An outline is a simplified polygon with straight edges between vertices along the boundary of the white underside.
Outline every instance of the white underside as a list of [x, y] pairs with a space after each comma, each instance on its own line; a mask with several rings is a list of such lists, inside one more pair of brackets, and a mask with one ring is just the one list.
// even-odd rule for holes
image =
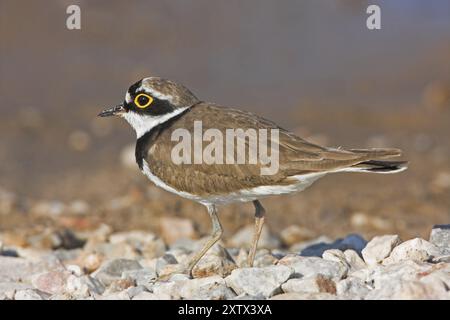
[[[199, 196], [185, 192], [179, 191], [170, 186], [165, 183], [158, 177], [153, 174], [146, 161], [144, 159], [142, 172], [157, 186], [167, 191], [188, 199], [193, 200], [205, 205], [221, 205], [236, 202], [247, 202], [270, 196], [289, 194], [302, 191], [314, 183], [315, 181], [329, 173], [338, 172], [365, 172], [354, 168], [346, 168], [328, 172], [316, 173], [292, 176], [290, 178], [298, 179], [296, 180], [299, 182], [288, 185], [275, 185], [261, 186], [249, 189], [242, 189], [238, 191], [224, 195], [215, 195], [207, 197]], [[400, 172], [407, 169], [405, 168], [401, 168], [398, 170], [385, 173], [391, 173]]]
[[207, 197], [203, 197], [177, 190], [163, 182], [160, 178], [153, 174], [150, 169], [147, 162], [144, 159], [142, 172], [157, 186], [165, 190], [173, 193], [185, 198], [196, 201], [202, 204], [207, 205], [215, 204], [216, 205], [226, 204], [236, 202], [246, 202], [270, 196], [294, 193], [301, 191], [308, 187], [314, 182], [326, 174], [327, 173], [322, 173], [308, 174], [295, 176], [291, 177], [298, 180], [298, 182], [290, 185], [279, 185], [261, 186], [249, 189], [244, 189], [225, 195], [215, 195]]

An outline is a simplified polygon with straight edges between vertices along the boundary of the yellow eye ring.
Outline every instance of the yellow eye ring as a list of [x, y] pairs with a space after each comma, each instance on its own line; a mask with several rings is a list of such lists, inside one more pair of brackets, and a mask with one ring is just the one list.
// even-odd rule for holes
[[143, 109], [147, 107], [153, 102], [153, 98], [147, 94], [141, 93], [137, 95], [134, 100], [134, 104], [139, 108]]

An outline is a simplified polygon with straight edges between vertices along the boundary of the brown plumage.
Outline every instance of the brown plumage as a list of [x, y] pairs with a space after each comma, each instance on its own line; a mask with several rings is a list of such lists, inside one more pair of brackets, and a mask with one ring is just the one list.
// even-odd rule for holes
[[[297, 182], [289, 177], [310, 173], [331, 172], [351, 167], [369, 170], [375, 166], [370, 166], [369, 160], [381, 160], [402, 155], [399, 149], [352, 149], [348, 150], [324, 147], [310, 143], [288, 131], [279, 127], [274, 123], [251, 113], [207, 103], [198, 103], [192, 107], [181, 116], [168, 121], [160, 131], [147, 141], [145, 159], [154, 174], [167, 184], [177, 190], [201, 196], [215, 194], [220, 194], [267, 185], [285, 185]], [[204, 131], [210, 127], [218, 129], [224, 133], [226, 129], [235, 128], [248, 129], [252, 128], [265, 129], [279, 129], [279, 172], [274, 175], [260, 175], [261, 164], [248, 164], [248, 157], [245, 164], [187, 164], [175, 165], [171, 159], [171, 151], [179, 141], [171, 141], [171, 133], [180, 127], [193, 133], [194, 127], [194, 121], [202, 121]], [[390, 168], [401, 166], [406, 162], [388, 162]], [[377, 162], [375, 168], [382, 166], [383, 162]]]

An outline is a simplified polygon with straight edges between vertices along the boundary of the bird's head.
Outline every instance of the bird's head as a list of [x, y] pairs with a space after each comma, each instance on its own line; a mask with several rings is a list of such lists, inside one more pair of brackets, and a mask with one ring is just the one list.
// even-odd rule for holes
[[141, 80], [130, 86], [126, 93], [124, 102], [114, 107], [102, 111], [99, 115], [100, 117], [115, 116], [120, 116], [126, 119], [135, 130], [138, 138], [156, 126], [179, 114], [185, 110], [199, 102], [199, 100], [185, 87], [172, 81], [156, 77], [149, 77]]

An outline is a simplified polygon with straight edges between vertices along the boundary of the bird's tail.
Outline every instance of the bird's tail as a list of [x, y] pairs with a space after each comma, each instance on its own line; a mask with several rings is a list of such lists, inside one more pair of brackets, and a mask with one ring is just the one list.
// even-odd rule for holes
[[364, 161], [347, 168], [341, 171], [354, 172], [358, 172], [381, 173], [386, 174], [400, 172], [406, 170], [408, 165], [408, 161], [396, 161], [374, 160], [367, 160], [369, 161]]

